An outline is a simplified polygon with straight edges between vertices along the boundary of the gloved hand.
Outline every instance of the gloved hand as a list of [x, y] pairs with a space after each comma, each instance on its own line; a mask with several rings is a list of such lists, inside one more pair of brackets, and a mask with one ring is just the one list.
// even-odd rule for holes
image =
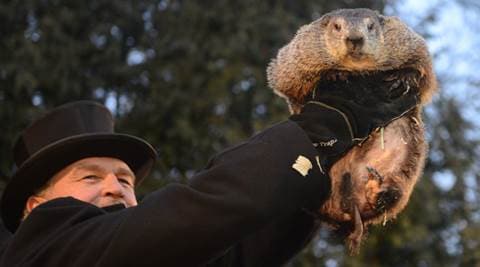
[[320, 159], [323, 166], [329, 169], [333, 163], [346, 153], [351, 147], [365, 140], [374, 129], [385, 126], [392, 121], [402, 116], [415, 107], [418, 102], [418, 98], [415, 92], [411, 91], [394, 99], [386, 100], [370, 107], [360, 105], [352, 100], [336, 96], [326, 94], [323, 96], [319, 95], [305, 105], [300, 113], [290, 117], [290, 119], [298, 124], [307, 134], [319, 152]]

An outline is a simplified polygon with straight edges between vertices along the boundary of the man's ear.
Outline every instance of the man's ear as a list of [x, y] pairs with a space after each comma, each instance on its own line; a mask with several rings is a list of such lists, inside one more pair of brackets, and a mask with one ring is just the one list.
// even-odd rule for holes
[[48, 200], [44, 198], [37, 195], [33, 195], [29, 197], [26, 203], [25, 209], [25, 213], [28, 214], [36, 207], [41, 204], [47, 201]]

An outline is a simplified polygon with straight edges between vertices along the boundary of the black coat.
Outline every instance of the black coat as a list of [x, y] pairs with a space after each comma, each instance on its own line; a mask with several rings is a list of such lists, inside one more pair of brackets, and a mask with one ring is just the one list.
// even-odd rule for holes
[[[111, 266], [280, 266], [307, 244], [315, 229], [315, 222], [302, 208], [316, 208], [329, 196], [330, 181], [320, 170], [316, 162], [316, 151], [303, 131], [293, 122], [287, 121], [276, 125], [254, 136], [247, 141], [223, 152], [211, 159], [205, 169], [194, 176], [188, 185], [170, 184], [150, 194], [136, 207], [124, 208], [120, 204], [102, 209], [69, 197], [49, 201], [35, 208], [14, 234], [4, 239], [0, 266], [68, 267]], [[305, 177], [292, 166], [300, 155], [309, 159], [313, 166]]]

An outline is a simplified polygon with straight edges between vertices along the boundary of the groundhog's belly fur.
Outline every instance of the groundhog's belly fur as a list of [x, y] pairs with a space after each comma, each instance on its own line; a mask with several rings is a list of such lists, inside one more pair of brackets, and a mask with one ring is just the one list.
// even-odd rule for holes
[[[423, 169], [427, 150], [427, 145], [424, 139], [424, 129], [421, 117], [421, 108], [417, 107], [404, 116], [394, 121], [382, 130], [377, 130], [366, 140], [360, 145], [353, 148], [343, 157], [333, 165], [329, 173], [332, 180], [333, 187], [340, 190], [333, 190], [330, 199], [319, 209], [324, 221], [338, 228], [354, 228], [354, 207], [358, 208], [364, 226], [392, 219], [406, 206], [414, 186]], [[318, 83], [316, 93], [320, 94], [327, 91], [331, 94], [336, 94], [353, 100], [363, 105], [372, 105], [392, 96], [397, 97], [409, 90], [419, 91], [419, 72], [410, 69], [370, 73], [353, 74], [348, 72], [334, 71], [324, 74], [325, 79]]]
[[427, 148], [424, 138], [423, 126], [418, 110], [414, 110], [406, 116], [396, 120], [383, 129], [383, 138], [380, 130], [376, 132], [360, 146], [354, 147], [342, 158], [333, 165], [329, 173], [333, 183], [340, 183], [340, 191], [333, 191], [331, 197], [322, 207], [320, 211], [326, 222], [338, 226], [339, 222], [352, 222], [353, 206], [357, 206], [362, 217], [364, 225], [388, 220], [394, 217], [398, 212], [404, 208], [420, 174], [423, 169]]

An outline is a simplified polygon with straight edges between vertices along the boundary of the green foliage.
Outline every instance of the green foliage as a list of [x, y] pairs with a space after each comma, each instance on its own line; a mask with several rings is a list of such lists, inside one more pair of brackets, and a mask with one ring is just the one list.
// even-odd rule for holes
[[[83, 99], [94, 99], [105, 103], [114, 111], [117, 118], [117, 130], [144, 137], [159, 150], [161, 157], [150, 179], [138, 191], [142, 195], [171, 181], [183, 181], [205, 165], [211, 155], [288, 116], [286, 104], [268, 88], [265, 71], [267, 64], [281, 46], [291, 39], [298, 27], [335, 8], [358, 7], [384, 8], [385, 2], [372, 0], [356, 1], [252, 1], [191, 1], [169, 0], [116, 1], [98, 0], [76, 1], [47, 0], [22, 0], [0, 2], [0, 117], [3, 127], [0, 137], [0, 192], [14, 164], [10, 148], [18, 133], [45, 110], [68, 101]], [[425, 118], [431, 150], [426, 170], [405, 212], [384, 227], [373, 227], [358, 256], [348, 256], [342, 242], [323, 229], [312, 243], [291, 262], [290, 266], [472, 266], [480, 264], [480, 233], [478, 197], [477, 138], [465, 135], [474, 130], [461, 112], [462, 104], [440, 96]], [[441, 190], [433, 180], [442, 179], [442, 175], [450, 175], [456, 181], [451, 190]]]

